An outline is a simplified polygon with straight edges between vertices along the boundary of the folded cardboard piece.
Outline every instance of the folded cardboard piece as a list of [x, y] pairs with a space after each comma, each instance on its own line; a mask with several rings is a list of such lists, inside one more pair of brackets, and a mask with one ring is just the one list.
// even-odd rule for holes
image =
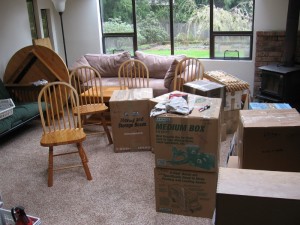
[[[194, 107], [189, 115], [183, 115], [171, 113], [166, 113], [155, 117], [151, 117], [150, 125], [151, 145], [155, 154], [155, 162], [157, 167], [174, 169], [191, 170], [211, 172], [216, 172], [218, 168], [220, 141], [220, 122], [219, 118], [221, 105], [221, 98], [211, 98], [190, 94], [188, 94], [188, 102], [193, 102]], [[150, 100], [150, 105], [154, 106], [159, 102], [167, 101], [169, 95], [175, 93], [170, 93]], [[210, 107], [204, 110], [203, 110], [208, 104]]]
[[150, 132], [149, 119], [150, 111], [148, 103], [149, 99], [153, 98], [153, 92], [152, 88], [138, 88], [140, 89], [118, 90], [114, 91], [109, 103], [111, 119], [112, 131], [114, 142], [114, 151], [117, 152], [136, 151], [151, 150], [150, 141]]
[[222, 225], [226, 224], [235, 225], [239, 225], [270, 224], [274, 225], [293, 224], [299, 224], [300, 218], [299, 210], [300, 208], [300, 173], [275, 171], [254, 170], [231, 168], [222, 168], [221, 166], [219, 173], [216, 202], [216, 206], [215, 225]]
[[237, 146], [237, 150], [239, 158], [239, 167], [245, 169], [271, 170], [280, 171], [300, 172], [300, 153], [299, 149], [300, 143], [300, 115], [296, 109], [273, 109], [269, 110], [240, 110], [240, 121], [237, 133], [238, 139]]

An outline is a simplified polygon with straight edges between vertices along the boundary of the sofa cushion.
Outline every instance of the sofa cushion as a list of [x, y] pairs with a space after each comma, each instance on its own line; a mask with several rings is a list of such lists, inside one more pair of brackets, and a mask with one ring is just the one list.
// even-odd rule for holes
[[1, 79], [0, 80], [0, 99], [6, 99], [11, 98], [10, 95], [7, 90]]
[[137, 59], [145, 63], [148, 68], [149, 72], [149, 77], [151, 78], [164, 79], [165, 75], [175, 58], [179, 61], [185, 58], [187, 56], [183, 55], [176, 55], [164, 56], [152, 54], [145, 53], [140, 51], [136, 51], [135, 53], [136, 59]]
[[168, 93], [168, 89], [164, 87], [164, 84], [161, 79], [149, 78], [149, 87], [152, 88], [153, 88], [153, 96], [155, 97]]
[[[12, 115], [1, 120], [0, 121], [1, 124], [0, 129], [0, 133], [2, 133], [9, 130], [22, 123], [34, 117], [39, 114], [38, 105], [38, 103], [37, 102], [34, 102], [30, 103], [16, 103], [16, 105], [14, 109], [13, 108], [13, 113]], [[43, 103], [42, 107], [44, 111], [45, 109], [45, 105]]]
[[100, 73], [101, 77], [118, 77], [118, 71], [121, 64], [126, 61], [131, 59], [130, 53], [128, 52], [121, 52], [123, 53], [111, 54], [86, 54], [85, 57], [89, 64], [91, 66], [97, 70]]
[[82, 56], [72, 64], [73, 65], [69, 67], [69, 71], [70, 69], [71, 71], [78, 67], [85, 66], [90, 66], [90, 65], [86, 58], [84, 57], [86, 56]]

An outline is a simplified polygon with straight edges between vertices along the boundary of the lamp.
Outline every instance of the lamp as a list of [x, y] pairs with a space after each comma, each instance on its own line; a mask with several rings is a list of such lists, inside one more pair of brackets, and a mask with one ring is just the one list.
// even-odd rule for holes
[[65, 42], [64, 31], [63, 24], [62, 15], [65, 10], [65, 6], [66, 0], [52, 0], [52, 1], [57, 12], [59, 13], [60, 17], [62, 31], [63, 41], [65, 57], [65, 59], [67, 67], [68, 67], [68, 63], [67, 59], [66, 48]]

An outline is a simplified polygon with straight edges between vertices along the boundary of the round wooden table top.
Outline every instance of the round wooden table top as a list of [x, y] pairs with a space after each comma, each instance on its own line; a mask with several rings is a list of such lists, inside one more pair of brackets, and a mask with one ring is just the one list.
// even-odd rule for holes
[[23, 48], [16, 52], [9, 61], [4, 74], [3, 79], [4, 83], [9, 84], [28, 84], [43, 79], [49, 81], [47, 82], [60, 81], [69, 82], [69, 72], [67, 66], [59, 55], [51, 49], [43, 46], [36, 45], [32, 45]]

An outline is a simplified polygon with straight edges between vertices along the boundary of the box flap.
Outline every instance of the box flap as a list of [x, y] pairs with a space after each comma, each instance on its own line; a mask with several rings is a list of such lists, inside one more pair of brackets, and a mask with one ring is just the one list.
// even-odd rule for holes
[[111, 99], [110, 97], [110, 102], [115, 101], [141, 100], [149, 99], [153, 98], [153, 89], [151, 88], [137, 88], [135, 89], [119, 90], [115, 90], [113, 93]]
[[300, 200], [300, 173], [292, 172], [271, 171], [261, 170], [238, 169], [236, 168], [226, 168], [220, 167], [219, 173], [219, 177], [217, 193], [224, 194], [236, 195], [251, 196], [263, 197], [276, 198], [293, 199]]

